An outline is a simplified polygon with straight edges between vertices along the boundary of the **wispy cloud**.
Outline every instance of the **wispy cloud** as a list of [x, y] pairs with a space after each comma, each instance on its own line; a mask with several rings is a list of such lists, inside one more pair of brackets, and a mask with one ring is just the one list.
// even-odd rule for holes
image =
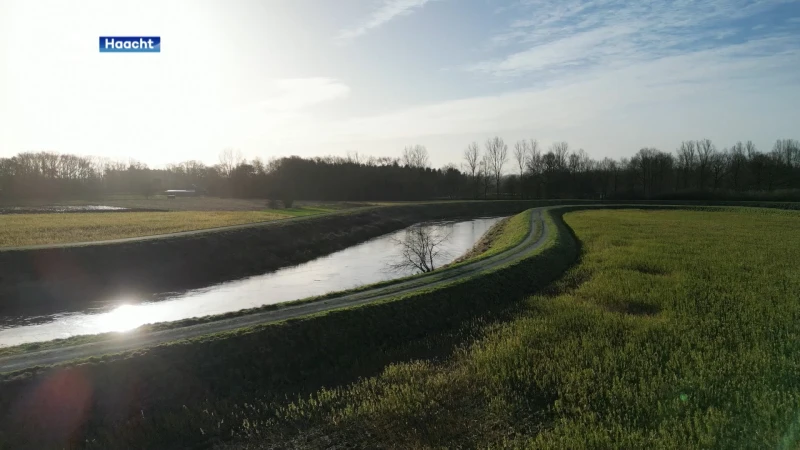
[[468, 70], [507, 78], [522, 75], [562, 76], [564, 67], [578, 68], [603, 67], [614, 68], [628, 64], [682, 54], [686, 52], [719, 47], [723, 40], [737, 36], [740, 31], [735, 25], [752, 33], [759, 31], [755, 38], [777, 34], [775, 29], [754, 29], [751, 23], [748, 30], [740, 23], [735, 23], [792, 0], [766, 0], [759, 2], [748, 0], [680, 0], [657, 2], [635, 2], [623, 0], [522, 0], [504, 29], [494, 34], [489, 41], [492, 48], [507, 48], [507, 54], [467, 66]]
[[395, 18], [410, 14], [421, 8], [432, 0], [383, 0], [381, 4], [371, 13], [367, 19], [358, 25], [352, 28], [341, 30], [338, 37], [343, 40], [350, 40], [365, 34], [371, 30], [379, 27]]
[[[580, 145], [591, 145], [596, 154], [619, 156], [618, 151], [629, 152], [625, 145], [672, 145], [672, 141], [644, 141], [631, 124], [652, 121], [663, 127], [678, 126], [682, 134], [704, 133], [713, 138], [736, 127], [745, 130], [764, 113], [763, 102], [778, 99], [798, 81], [792, 69], [800, 56], [800, 48], [793, 36], [761, 39], [720, 48], [697, 50], [611, 69], [597, 68], [585, 73], [567, 74], [558, 86], [517, 89], [494, 95], [478, 96], [414, 106], [378, 115], [338, 119], [304, 124], [294, 123], [292, 137], [279, 130], [285, 143], [353, 144], [386, 140], [415, 140], [423, 142], [429, 136], [502, 133], [509, 134], [516, 130], [529, 130], [534, 137], [565, 139], [573, 135]], [[781, 107], [784, 115], [797, 108], [788, 102]], [[632, 117], [630, 111], [647, 111]], [[613, 137], [609, 138], [609, 128], [614, 126]], [[685, 117], [686, 122], [676, 121], [676, 117]], [[771, 54], [770, 49], [782, 49]]]

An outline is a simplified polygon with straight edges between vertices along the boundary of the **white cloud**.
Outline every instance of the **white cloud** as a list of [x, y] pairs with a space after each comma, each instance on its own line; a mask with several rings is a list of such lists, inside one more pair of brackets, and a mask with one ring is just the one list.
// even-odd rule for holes
[[[334, 147], [343, 145], [358, 149], [360, 143], [387, 141], [424, 142], [432, 136], [450, 135], [451, 141], [468, 143], [463, 136], [477, 133], [511, 135], [520, 130], [532, 137], [574, 140], [597, 155], [621, 156], [636, 150], [625, 146], [657, 145], [671, 151], [670, 141], [652, 136], [680, 134], [692, 139], [695, 134], [705, 133], [710, 137], [730, 135], [733, 126], [743, 140], [754, 134], [746, 130], [758, 128], [760, 115], [781, 107], [787, 120], [769, 125], [775, 130], [787, 129], [788, 118], [798, 114], [798, 106], [781, 100], [787, 91], [797, 96], [798, 90], [791, 88], [792, 74], [785, 69], [800, 56], [800, 51], [792, 50], [778, 54], [765, 54], [764, 49], [782, 47], [784, 40], [771, 38], [720, 49], [705, 50], [641, 62], [614, 69], [601, 68], [567, 77], [560, 85], [541, 89], [520, 89], [497, 95], [476, 97], [412, 107], [380, 115], [323, 122], [294, 122], [292, 135], [281, 135], [287, 144], [307, 145], [322, 144]], [[642, 123], [649, 123], [650, 129], [642, 129]], [[638, 128], [630, 127], [635, 122]]]
[[365, 21], [353, 28], [342, 30], [339, 35], [339, 39], [348, 40], [358, 37], [398, 17], [410, 14], [416, 10], [421, 8], [431, 0], [383, 0], [382, 4], [370, 14], [370, 15]]

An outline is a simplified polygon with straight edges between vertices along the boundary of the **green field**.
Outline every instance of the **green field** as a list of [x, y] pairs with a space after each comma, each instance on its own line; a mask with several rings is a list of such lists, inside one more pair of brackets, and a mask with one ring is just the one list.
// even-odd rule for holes
[[176, 211], [172, 212], [134, 212], [19, 214], [0, 215], [0, 247], [54, 244], [115, 239], [154, 235], [249, 223], [270, 221], [294, 216], [298, 213], [285, 214], [281, 211]]
[[[581, 257], [557, 210], [543, 217], [555, 231], [541, 250], [528, 258], [496, 271], [448, 286], [362, 306], [155, 347], [132, 355], [104, 356], [63, 371], [42, 368], [5, 376], [0, 391], [0, 410], [14, 411], [20, 396], [54, 376], [78, 376], [92, 386], [99, 405], [86, 413], [91, 425], [74, 433], [91, 448], [330, 448], [340, 445], [353, 448], [800, 448], [800, 233], [800, 212], [749, 208], [706, 208], [691, 210], [614, 209], [567, 212], [563, 217], [580, 243]], [[53, 444], [46, 415], [59, 400], [42, 396], [40, 408], [2, 418], [0, 448], [17, 448], [16, 442]], [[105, 399], [135, 387], [138, 398], [121, 423], [107, 417]], [[486, 249], [504, 241], [519, 242], [518, 227], [508, 225], [524, 219], [525, 213], [508, 221]]]
[[[344, 441], [367, 447], [414, 448], [510, 446], [524, 448], [796, 448], [800, 437], [800, 261], [800, 214], [758, 210], [730, 210], [723, 212], [675, 211], [603, 211], [571, 212], [564, 217], [582, 243], [583, 258], [548, 294], [530, 297], [516, 319], [487, 328], [485, 336], [443, 362], [420, 361], [391, 365], [381, 374], [346, 387], [323, 390], [278, 409], [277, 419], [305, 431], [286, 437], [315, 446]], [[239, 444], [248, 448], [261, 448], [257, 439]]]

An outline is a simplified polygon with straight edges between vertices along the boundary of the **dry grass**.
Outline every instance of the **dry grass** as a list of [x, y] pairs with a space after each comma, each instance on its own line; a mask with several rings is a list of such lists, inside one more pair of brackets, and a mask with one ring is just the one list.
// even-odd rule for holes
[[[62, 205], [67, 206], [100, 205], [137, 209], [152, 209], [168, 211], [262, 211], [267, 208], [267, 199], [252, 199], [229, 198], [213, 197], [180, 197], [171, 199], [163, 195], [156, 195], [146, 198], [140, 195], [111, 195], [106, 197], [88, 200], [67, 200], [63, 201], [27, 200], [8, 203], [0, 200], [0, 206], [40, 206]], [[360, 202], [307, 201], [299, 200], [293, 205], [297, 208], [321, 208], [333, 210], [346, 209], [373, 205], [372, 203]]]
[[76, 214], [22, 214], [0, 215], [0, 247], [10, 247], [96, 241], [154, 235], [250, 223], [269, 221], [290, 217], [298, 214], [286, 214], [276, 211], [176, 211], [166, 212], [80, 213]]

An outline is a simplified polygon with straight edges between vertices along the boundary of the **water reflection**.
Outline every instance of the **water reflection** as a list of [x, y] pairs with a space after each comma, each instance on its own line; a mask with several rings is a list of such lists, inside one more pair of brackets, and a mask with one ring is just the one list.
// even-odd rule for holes
[[[219, 284], [208, 288], [163, 296], [157, 301], [137, 302], [137, 299], [125, 299], [122, 306], [110, 306], [47, 316], [8, 318], [0, 325], [0, 346], [5, 346], [63, 338], [71, 336], [130, 330], [144, 324], [171, 321], [223, 313], [315, 296], [414, 274], [414, 269], [386, 272], [386, 263], [397, 256], [399, 250], [392, 240], [404, 237], [405, 230], [401, 230], [363, 243], [300, 265], [257, 276]], [[442, 251], [435, 260], [436, 267], [446, 264], [468, 250], [500, 218], [483, 218], [471, 220], [424, 225], [435, 230], [449, 232], [449, 239], [442, 243]], [[119, 299], [115, 299], [114, 305], [119, 305]]]

